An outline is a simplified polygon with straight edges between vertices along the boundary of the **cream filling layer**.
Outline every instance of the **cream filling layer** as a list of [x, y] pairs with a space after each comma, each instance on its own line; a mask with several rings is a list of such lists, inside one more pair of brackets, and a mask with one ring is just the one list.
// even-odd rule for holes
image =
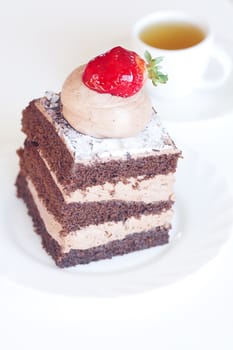
[[172, 219], [173, 213], [172, 209], [165, 211], [158, 215], [143, 215], [139, 218], [131, 217], [124, 222], [108, 222], [97, 225], [90, 225], [75, 231], [70, 232], [66, 235], [62, 234], [63, 228], [51, 213], [49, 213], [39, 197], [35, 188], [30, 179], [27, 179], [28, 186], [37, 208], [47, 230], [51, 237], [57, 241], [61, 248], [63, 253], [67, 253], [72, 249], [77, 249], [84, 250], [103, 245], [115, 240], [122, 240], [128, 235], [138, 232], [151, 230], [158, 226], [162, 226], [169, 227]]
[[144, 179], [144, 176], [132, 177], [127, 178], [126, 182], [119, 181], [115, 185], [107, 181], [105, 184], [88, 187], [84, 190], [78, 189], [69, 194], [65, 193], [62, 185], [58, 181], [55, 173], [50, 168], [46, 160], [40, 152], [40, 156], [45, 164], [55, 183], [61, 192], [66, 203], [79, 202], [105, 201], [112, 200], [135, 201], [142, 201], [146, 203], [150, 203], [158, 201], [163, 201], [174, 200], [173, 186], [175, 181], [175, 176], [173, 172], [166, 175], [158, 175], [150, 179]]

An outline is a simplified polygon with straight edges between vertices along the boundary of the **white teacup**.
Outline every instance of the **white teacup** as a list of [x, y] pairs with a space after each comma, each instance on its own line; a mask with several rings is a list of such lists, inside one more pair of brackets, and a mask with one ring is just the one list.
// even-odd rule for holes
[[[208, 89], [215, 88], [223, 84], [229, 76], [232, 69], [232, 64], [231, 60], [225, 52], [215, 45], [213, 35], [207, 24], [203, 21], [187, 13], [172, 11], [164, 11], [160, 12], [156, 12], [144, 17], [137, 21], [133, 28], [133, 49], [143, 56], [146, 50], [149, 51], [152, 57], [157, 57], [162, 56], [161, 71], [168, 74], [168, 82], [156, 88], [148, 81], [148, 87], [152, 95], [161, 95], [167, 97], [175, 97], [184, 96], [189, 94], [198, 88], [203, 88]], [[212, 77], [211, 80], [207, 80], [204, 76], [211, 58], [217, 60], [220, 66], [221, 76]], [[167, 34], [172, 40], [173, 45], [164, 42], [162, 36], [159, 43], [152, 43], [151, 36], [159, 36], [158, 30], [162, 26], [167, 28]], [[176, 43], [178, 36], [175, 32], [174, 28], [178, 26], [182, 26], [182, 36], [187, 42], [183, 45]], [[198, 38], [189, 41], [190, 37], [186, 26], [191, 26], [202, 35]]]

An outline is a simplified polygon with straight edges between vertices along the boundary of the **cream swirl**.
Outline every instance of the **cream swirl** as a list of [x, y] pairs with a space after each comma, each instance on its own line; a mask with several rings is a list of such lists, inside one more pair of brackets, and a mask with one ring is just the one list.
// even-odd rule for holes
[[61, 94], [62, 112], [65, 118], [73, 128], [82, 133], [98, 138], [122, 138], [134, 136], [144, 129], [152, 117], [152, 107], [151, 102], [144, 88], [134, 95], [126, 98], [115, 96], [106, 93], [102, 94], [88, 88], [82, 81], [82, 75], [86, 65], [82, 65], [73, 71], [68, 77], [64, 83]]

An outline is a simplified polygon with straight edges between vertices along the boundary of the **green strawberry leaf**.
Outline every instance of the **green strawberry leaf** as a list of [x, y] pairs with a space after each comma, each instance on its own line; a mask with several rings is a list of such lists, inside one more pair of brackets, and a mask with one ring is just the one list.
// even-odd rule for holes
[[146, 50], [144, 54], [144, 56], [146, 60], [146, 66], [147, 70], [148, 78], [152, 80], [152, 84], [156, 87], [158, 83], [165, 84], [168, 80], [168, 75], [166, 74], [164, 74], [160, 71], [161, 67], [160, 65], [159, 67], [159, 63], [163, 61], [163, 57], [160, 57], [152, 58], [151, 54]]

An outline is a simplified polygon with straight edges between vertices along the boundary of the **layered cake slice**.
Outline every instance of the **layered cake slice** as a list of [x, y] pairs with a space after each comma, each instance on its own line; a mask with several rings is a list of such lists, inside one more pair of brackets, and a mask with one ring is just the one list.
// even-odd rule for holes
[[[86, 65], [78, 67], [66, 80], [60, 94], [48, 93], [43, 97], [32, 101], [23, 112], [22, 124], [26, 139], [23, 147], [18, 152], [20, 159], [20, 170], [16, 183], [18, 194], [25, 201], [36, 231], [42, 238], [43, 247], [52, 257], [58, 266], [65, 267], [86, 263], [168, 243], [173, 213], [172, 207], [174, 203], [173, 187], [177, 161], [181, 154], [168, 134], [161, 125], [144, 88], [145, 76], [144, 71], [140, 82], [138, 66], [147, 64], [133, 52], [117, 47], [91, 61]], [[111, 76], [106, 78], [109, 68], [107, 63], [111, 54]], [[97, 72], [93, 72], [96, 66], [101, 68], [101, 72]], [[124, 77], [119, 83], [119, 75]], [[129, 64], [125, 61], [129, 55]], [[155, 70], [158, 79], [160, 74]], [[129, 76], [135, 78], [130, 81]]]

